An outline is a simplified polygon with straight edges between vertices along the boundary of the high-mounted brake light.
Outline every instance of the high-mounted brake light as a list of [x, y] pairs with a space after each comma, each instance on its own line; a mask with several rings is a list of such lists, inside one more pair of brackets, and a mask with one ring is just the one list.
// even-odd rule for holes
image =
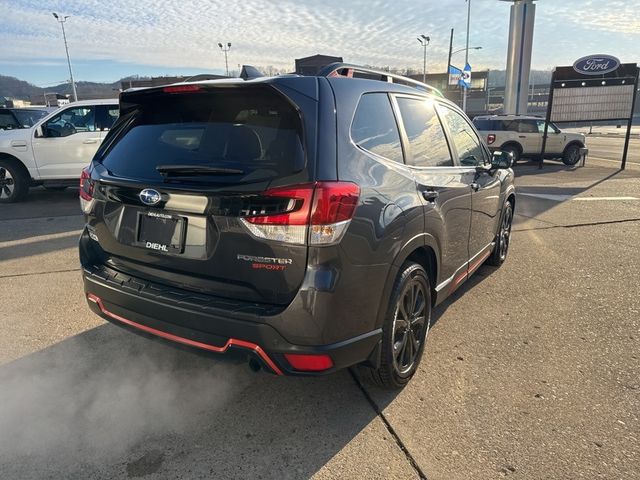
[[163, 93], [190, 93], [197, 92], [202, 90], [200, 86], [196, 85], [178, 85], [174, 86], [163, 87]]
[[284, 211], [273, 214], [257, 215], [248, 216], [241, 219], [243, 223], [254, 236], [265, 239], [297, 244], [326, 245], [336, 244], [340, 241], [355, 212], [359, 199], [360, 189], [356, 184], [347, 182], [319, 182], [288, 187], [282, 187], [268, 190], [263, 193], [263, 197], [276, 197], [290, 200]]
[[487, 144], [491, 145], [492, 144], [494, 143], [496, 139], [496, 135], [494, 134], [488, 134], [487, 139]]
[[90, 176], [89, 169], [88, 167], [85, 167], [81, 173], [79, 184], [79, 192], [81, 208], [84, 213], [88, 213], [91, 211], [94, 202], [93, 197], [94, 187], [94, 183]]

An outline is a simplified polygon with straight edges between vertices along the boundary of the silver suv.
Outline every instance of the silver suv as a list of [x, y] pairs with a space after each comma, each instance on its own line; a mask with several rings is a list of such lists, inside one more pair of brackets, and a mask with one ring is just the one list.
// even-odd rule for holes
[[[514, 162], [523, 157], [539, 159], [541, 155], [545, 122], [544, 118], [534, 116], [498, 115], [476, 116], [473, 122], [491, 150], [507, 151], [513, 154]], [[548, 135], [544, 158], [555, 159], [559, 158], [567, 165], [575, 165], [580, 159], [580, 149], [585, 147], [585, 136], [581, 134], [563, 132], [555, 124], [549, 123]]]

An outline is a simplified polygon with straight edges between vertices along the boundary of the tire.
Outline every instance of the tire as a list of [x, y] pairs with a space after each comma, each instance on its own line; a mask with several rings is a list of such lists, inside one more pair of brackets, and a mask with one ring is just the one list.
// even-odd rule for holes
[[[410, 380], [416, 371], [421, 359], [431, 320], [431, 297], [430, 282], [426, 272], [422, 266], [413, 262], [405, 262], [401, 268], [394, 285], [388, 309], [383, 326], [380, 367], [376, 369], [363, 366], [359, 370], [365, 379], [386, 389], [398, 389], [404, 387]], [[409, 323], [405, 322], [408, 316]]]
[[0, 159], [0, 203], [9, 203], [18, 202], [24, 199], [28, 193], [30, 180], [28, 176], [20, 166], [15, 161], [4, 159]]
[[496, 237], [494, 250], [487, 260], [487, 264], [498, 267], [502, 265], [506, 259], [510, 245], [512, 221], [513, 221], [513, 205], [508, 200], [504, 206], [502, 211], [499, 229]]
[[516, 146], [512, 144], [511, 144], [500, 148], [500, 150], [504, 152], [508, 152], [512, 153], [513, 157], [513, 165], [515, 165], [517, 161], [519, 161], [521, 157], [521, 153], [520, 149]]
[[578, 163], [580, 159], [580, 145], [572, 144], [567, 147], [564, 151], [562, 159], [563, 163], [568, 166], [572, 166]]

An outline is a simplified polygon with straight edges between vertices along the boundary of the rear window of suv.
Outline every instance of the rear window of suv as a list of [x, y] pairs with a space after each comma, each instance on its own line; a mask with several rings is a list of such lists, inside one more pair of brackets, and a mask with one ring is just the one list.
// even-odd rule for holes
[[[304, 168], [305, 161], [303, 148], [301, 119], [296, 109], [283, 97], [271, 88], [211, 89], [194, 93], [165, 94], [159, 93], [135, 96], [131, 99], [137, 102], [125, 121], [127, 125], [103, 155], [102, 163], [114, 176], [157, 181], [162, 181], [163, 177], [156, 169], [160, 166], [200, 166], [243, 171], [232, 175], [212, 174], [198, 177], [197, 181], [204, 181], [215, 176], [215, 182], [233, 182], [265, 179], [290, 175]], [[187, 177], [175, 177], [185, 181]]]

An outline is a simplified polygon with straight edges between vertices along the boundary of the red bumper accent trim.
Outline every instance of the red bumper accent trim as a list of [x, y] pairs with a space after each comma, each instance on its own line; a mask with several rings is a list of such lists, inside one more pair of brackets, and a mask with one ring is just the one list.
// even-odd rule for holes
[[251, 342], [232, 338], [228, 339], [225, 345], [220, 347], [189, 339], [143, 325], [123, 317], [112, 312], [107, 309], [99, 297], [89, 292], [87, 299], [97, 305], [103, 314], [118, 321], [146, 332], [168, 340], [194, 347], [218, 353], [225, 353], [229, 347], [233, 346], [247, 349], [256, 353], [273, 371], [276, 375], [283, 375], [283, 373], [260, 346]]

